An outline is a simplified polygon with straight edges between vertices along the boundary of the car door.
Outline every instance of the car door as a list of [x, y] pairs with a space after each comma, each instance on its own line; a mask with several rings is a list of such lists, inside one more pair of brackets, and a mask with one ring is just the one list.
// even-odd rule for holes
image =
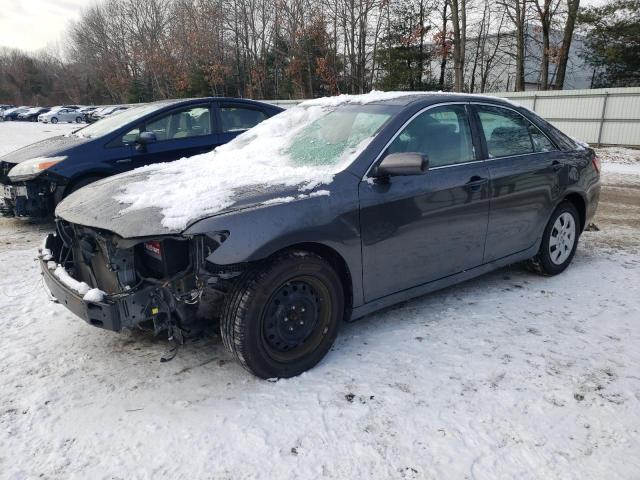
[[[211, 151], [222, 143], [219, 135], [216, 131], [212, 107], [211, 103], [207, 102], [174, 109], [151, 118], [125, 134], [123, 138], [123, 143], [133, 145], [131, 158], [135, 167], [154, 163], [167, 162]], [[156, 140], [142, 145], [135, 142], [142, 131], [154, 133]]]
[[473, 128], [466, 104], [448, 104], [429, 108], [420, 113], [404, 126], [382, 154], [380, 160], [389, 153], [414, 152], [426, 155], [429, 161], [429, 171], [421, 175], [391, 177], [386, 182], [366, 177], [359, 185], [361, 232], [365, 301], [369, 301], [475, 267], [482, 263], [488, 219], [488, 172], [485, 163], [475, 156]]
[[508, 107], [476, 103], [473, 107], [481, 128], [483, 155], [487, 158], [490, 180], [490, 211], [484, 262], [490, 262], [523, 251], [535, 245], [542, 234], [545, 225], [562, 191], [560, 181], [565, 169], [563, 154], [548, 137], [520, 113]]
[[269, 115], [259, 107], [243, 103], [235, 102], [220, 102], [218, 105], [218, 113], [220, 129], [220, 133], [223, 143], [227, 143], [240, 134], [253, 127], [269, 117]]

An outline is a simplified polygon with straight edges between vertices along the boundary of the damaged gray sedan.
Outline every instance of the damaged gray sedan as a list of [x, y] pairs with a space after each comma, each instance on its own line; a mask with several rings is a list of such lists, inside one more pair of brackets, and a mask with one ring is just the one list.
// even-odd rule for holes
[[464, 95], [375, 93], [310, 101], [266, 121], [213, 152], [167, 164], [156, 164], [97, 182], [69, 195], [56, 209], [57, 233], [47, 236], [39, 254], [45, 282], [58, 301], [91, 325], [110, 330], [147, 328], [180, 343], [203, 323], [219, 322], [223, 343], [245, 368], [262, 378], [295, 376], [317, 364], [331, 348], [341, 322], [468, 279], [511, 263], [527, 260], [536, 271], [549, 275], [561, 273], [572, 260], [582, 231], [596, 211], [600, 187], [599, 163], [591, 149], [581, 146], [531, 112], [495, 98]]

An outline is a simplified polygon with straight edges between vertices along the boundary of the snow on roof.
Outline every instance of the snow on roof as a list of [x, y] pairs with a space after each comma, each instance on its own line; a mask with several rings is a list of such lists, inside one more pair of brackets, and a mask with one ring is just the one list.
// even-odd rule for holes
[[[127, 205], [120, 214], [147, 208], [160, 208], [163, 217], [162, 226], [173, 229], [184, 229], [191, 220], [216, 213], [232, 205], [238, 193], [259, 185], [297, 187], [302, 192], [309, 192], [318, 186], [331, 183], [335, 174], [350, 164], [369, 143], [373, 135], [388, 116], [365, 121], [361, 131], [347, 139], [336, 141], [330, 144], [337, 157], [335, 161], [324, 163], [315, 159], [312, 152], [318, 152], [318, 140], [299, 135], [316, 121], [335, 110], [338, 106], [348, 104], [365, 104], [416, 94], [415, 92], [372, 92], [365, 95], [344, 95], [307, 101], [298, 106], [281, 113], [265, 121], [212, 152], [184, 159], [168, 164], [157, 164], [136, 169], [136, 173], [149, 173], [142, 180], [126, 184], [115, 196], [116, 200]], [[307, 144], [310, 152], [302, 161], [294, 161], [290, 148], [295, 143], [298, 154], [304, 155]]]

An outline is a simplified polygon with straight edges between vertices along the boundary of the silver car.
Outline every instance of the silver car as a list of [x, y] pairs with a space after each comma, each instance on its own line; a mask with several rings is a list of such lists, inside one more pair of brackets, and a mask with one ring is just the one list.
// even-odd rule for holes
[[84, 121], [83, 114], [76, 109], [66, 108], [62, 108], [55, 110], [55, 109], [38, 117], [38, 120], [45, 123], [50, 123], [54, 124], [60, 122], [76, 123], [80, 123]]

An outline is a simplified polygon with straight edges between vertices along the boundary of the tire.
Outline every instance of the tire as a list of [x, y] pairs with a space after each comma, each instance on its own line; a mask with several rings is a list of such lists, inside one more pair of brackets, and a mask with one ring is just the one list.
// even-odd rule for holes
[[56, 117], [52, 117], [51, 119], [51, 123], [53, 124], [57, 124], [58, 123], [58, 119]]
[[77, 122], [75, 123], [81, 123], [82, 121], [82, 117], [76, 117], [75, 121]]
[[333, 268], [321, 257], [315, 254], [301, 251], [290, 251], [279, 255], [247, 271], [232, 288], [224, 305], [221, 320], [221, 333], [224, 345], [248, 371], [261, 378], [287, 378], [295, 376], [315, 366], [326, 354], [334, 343], [344, 312], [344, 294], [340, 278]]
[[550, 276], [556, 275], [564, 271], [570, 264], [577, 248], [580, 232], [580, 218], [578, 212], [572, 203], [564, 200], [556, 209], [551, 216], [549, 221], [545, 228], [539, 252], [529, 262], [530, 269], [539, 274]]

